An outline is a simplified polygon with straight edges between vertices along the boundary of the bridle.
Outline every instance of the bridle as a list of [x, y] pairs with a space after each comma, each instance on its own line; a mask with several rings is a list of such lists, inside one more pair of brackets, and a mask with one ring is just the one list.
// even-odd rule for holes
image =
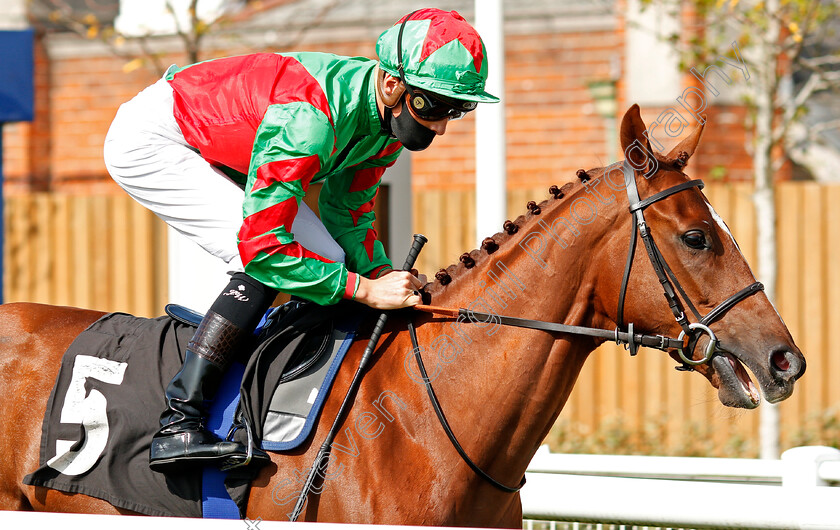
[[[489, 323], [570, 334], [582, 335], [611, 340], [624, 345], [630, 351], [630, 355], [636, 355], [639, 345], [664, 350], [676, 349], [683, 364], [676, 369], [689, 372], [696, 366], [709, 363], [716, 353], [721, 351], [717, 338], [709, 326], [737, 304], [764, 288], [760, 282], [755, 282], [727, 298], [702, 317], [684, 290], [656, 244], [645, 219], [644, 211], [647, 207], [675, 194], [693, 188], [703, 189], [703, 180], [690, 180], [666, 189], [642, 200], [639, 196], [635, 172], [629, 162], [624, 160], [622, 167], [630, 211], [634, 219], [631, 225], [631, 239], [622, 279], [617, 315], [617, 326], [614, 331], [485, 313], [474, 312], [465, 308], [454, 309], [431, 306], [414, 306], [418, 310], [451, 316], [465, 323]], [[665, 297], [676, 321], [683, 329], [677, 338], [660, 335], [635, 334], [633, 323], [624, 324], [624, 305], [639, 235], [641, 237], [651, 263], [664, 292]], [[451, 430], [438, 401], [424, 367], [413, 322], [413, 318], [409, 317], [408, 326], [416, 361], [434, 409], [451, 442], [468, 465], [483, 478], [502, 491], [517, 492], [525, 482], [524, 477], [518, 486], [512, 487], [501, 484], [482, 470], [468, 457]], [[695, 360], [692, 354], [699, 339], [704, 333], [709, 339], [702, 358]], [[691, 323], [685, 313], [683, 303], [687, 305], [697, 321]]]
[[[690, 180], [657, 193], [643, 200], [640, 199], [634, 171], [626, 160], [622, 166], [630, 211], [634, 217], [628, 254], [623, 275], [617, 313], [617, 330], [624, 326], [624, 304], [638, 237], [641, 235], [650, 261], [664, 292], [665, 297], [676, 321], [683, 328], [677, 340], [689, 339], [677, 351], [683, 363], [679, 370], [690, 371], [692, 367], [708, 363], [719, 349], [718, 340], [709, 325], [738, 303], [750, 296], [764, 289], [763, 283], [755, 282], [726, 299], [702, 317], [682, 287], [654, 241], [644, 217], [644, 209], [651, 205], [676, 193], [695, 187], [702, 189], [704, 185], [702, 180]], [[698, 360], [693, 360], [693, 351], [697, 341], [704, 333], [709, 336], [709, 340], [702, 358]], [[680, 299], [680, 296], [698, 321], [693, 323], [689, 322]], [[636, 354], [636, 346], [631, 342], [627, 344], [632, 356]], [[633, 323], [627, 323], [628, 331], [632, 337]]]

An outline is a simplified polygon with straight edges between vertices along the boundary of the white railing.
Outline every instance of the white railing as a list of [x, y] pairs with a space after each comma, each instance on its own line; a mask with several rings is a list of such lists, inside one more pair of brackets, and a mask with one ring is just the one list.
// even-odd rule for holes
[[[840, 471], [840, 450], [826, 447], [802, 447], [786, 451], [780, 460], [769, 460], [552, 454], [542, 447], [528, 468], [527, 483], [522, 492], [523, 512], [526, 519], [687, 528], [792, 529], [840, 529], [840, 486]], [[0, 528], [68, 528], [138, 530], [147, 528], [189, 530], [267, 530], [297, 527], [307, 530], [334, 530], [336, 526], [316, 523], [283, 523], [277, 522], [62, 514], [0, 511]], [[362, 530], [365, 525], [341, 525], [342, 530]], [[413, 527], [389, 527], [404, 530]]]
[[543, 447], [533, 459], [527, 473], [528, 482], [522, 492], [523, 511], [526, 519], [531, 519], [692, 528], [797, 529], [840, 529], [840, 487], [829, 487], [840, 483], [840, 451], [827, 447], [800, 447], [785, 452], [780, 460], [768, 460], [551, 454]]

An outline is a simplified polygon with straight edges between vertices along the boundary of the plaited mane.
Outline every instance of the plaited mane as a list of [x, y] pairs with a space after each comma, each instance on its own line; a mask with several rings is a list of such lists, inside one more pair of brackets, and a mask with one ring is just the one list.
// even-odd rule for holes
[[583, 183], [591, 179], [602, 175], [606, 168], [596, 168], [589, 170], [579, 169], [576, 174], [579, 182], [569, 182], [560, 187], [553, 185], [549, 187], [548, 191], [552, 198], [540, 202], [530, 201], [526, 204], [527, 213], [519, 216], [513, 221], [508, 220], [504, 222], [502, 231], [484, 239], [480, 248], [463, 253], [460, 257], [458, 262], [439, 270], [435, 275], [435, 279], [425, 286], [424, 291], [433, 296], [441, 293], [446, 286], [457, 281], [464, 270], [480, 265], [499, 249], [509, 244], [513, 235], [517, 234], [520, 229], [535, 218], [548, 215], [568, 202], [568, 197], [583, 189]]

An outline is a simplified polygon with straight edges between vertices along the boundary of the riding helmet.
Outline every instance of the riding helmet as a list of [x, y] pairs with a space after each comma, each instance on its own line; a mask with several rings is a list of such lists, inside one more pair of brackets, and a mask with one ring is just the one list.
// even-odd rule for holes
[[376, 47], [381, 69], [395, 77], [401, 77], [408, 85], [458, 100], [495, 103], [500, 100], [484, 90], [488, 74], [488, 62], [485, 46], [476, 30], [456, 11], [445, 11], [438, 9], [429, 8], [416, 11], [402, 18], [393, 26], [380, 35]]

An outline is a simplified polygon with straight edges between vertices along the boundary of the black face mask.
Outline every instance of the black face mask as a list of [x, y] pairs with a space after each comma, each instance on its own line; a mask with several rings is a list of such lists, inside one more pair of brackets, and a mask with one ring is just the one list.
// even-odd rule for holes
[[404, 104], [399, 116], [395, 117], [389, 108], [386, 111], [386, 120], [389, 126], [391, 134], [399, 140], [405, 148], [411, 151], [421, 151], [427, 148], [432, 142], [436, 134], [435, 132], [419, 123], [412, 115]]

